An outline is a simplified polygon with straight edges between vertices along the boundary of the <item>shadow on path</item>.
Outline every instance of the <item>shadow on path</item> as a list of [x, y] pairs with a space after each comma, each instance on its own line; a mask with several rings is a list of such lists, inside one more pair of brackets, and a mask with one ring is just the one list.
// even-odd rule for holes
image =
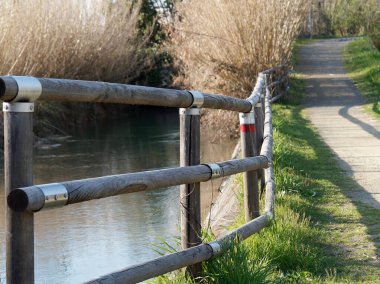
[[[340, 148], [344, 147], [349, 150], [350, 146], [363, 149], [363, 153], [367, 152], [361, 156], [360, 152], [342, 152], [347, 156], [352, 156], [351, 159], [340, 158], [336, 155], [333, 156], [346, 176], [331, 176], [329, 165], [323, 166], [326, 162], [322, 156], [325, 150], [321, 151], [322, 147], [328, 147], [322, 140], [314, 141], [308, 141], [315, 151], [318, 157], [314, 166], [322, 167], [319, 172], [322, 179], [326, 179], [338, 187], [343, 194], [352, 201], [360, 215], [360, 222], [366, 226], [368, 236], [375, 248], [377, 258], [369, 262], [376, 267], [380, 267], [380, 203], [376, 196], [380, 195], [380, 185], [376, 184], [378, 178], [373, 178], [379, 170], [369, 171], [370, 166], [379, 167], [380, 159], [376, 146], [365, 146], [371, 140], [372, 145], [377, 145], [377, 141], [380, 140], [379, 122], [361, 120], [363, 116], [358, 108], [364, 104], [364, 100], [356, 87], [346, 74], [341, 54], [343, 49], [349, 41], [344, 42], [334, 39], [313, 42], [303, 47], [300, 51], [300, 63], [299, 70], [304, 77], [306, 95], [305, 106], [308, 110], [308, 117], [311, 121], [321, 132], [322, 139], [327, 138], [331, 141], [335, 141], [336, 135], [345, 143], [331, 143], [332, 147], [330, 151], [335, 152]], [[344, 138], [349, 136], [349, 131], [353, 131], [354, 136], [364, 137], [368, 134], [373, 137], [356, 140], [350, 145]], [[352, 177], [356, 176], [360, 167], [359, 173], [364, 179], [354, 181]], [[350, 163], [356, 159], [362, 159], [360, 163]], [[373, 150], [373, 156], [368, 156], [368, 151]], [[349, 220], [335, 220], [333, 222], [344, 222]], [[294, 114], [296, 119], [300, 119], [298, 114]], [[371, 158], [373, 164], [367, 163]], [[331, 131], [325, 130], [331, 127]], [[365, 199], [365, 203], [359, 201]], [[363, 256], [363, 262], [367, 260]], [[304, 171], [315, 169], [311, 168]], [[309, 163], [306, 160], [302, 162]], [[363, 243], [362, 246], [368, 245]]]
[[349, 109], [353, 107], [351, 106], [343, 106], [339, 111], [339, 115], [340, 115], [351, 122], [357, 125], [362, 129], [373, 136], [378, 139], [380, 139], [380, 131], [371, 125], [360, 120], [349, 114]]
[[[344, 265], [348, 264], [358, 270], [365, 269], [370, 266], [376, 269], [380, 268], [380, 210], [374, 208], [380, 208], [380, 203], [360, 185], [349, 177], [344, 178], [344, 173], [336, 174], [340, 165], [344, 164], [345, 169], [352, 170], [349, 165], [335, 156], [330, 149], [316, 134], [309, 126], [309, 121], [302, 117], [299, 109], [296, 108], [292, 115], [292, 120], [298, 121], [297, 125], [305, 125], [296, 129], [292, 125], [284, 124], [276, 127], [276, 129], [286, 135], [289, 140], [304, 140], [305, 144], [313, 150], [315, 154], [315, 159], [301, 155], [294, 155], [286, 157], [287, 153], [284, 154], [283, 160], [288, 161], [290, 167], [294, 168], [297, 172], [302, 174], [306, 179], [311, 176], [320, 182], [327, 181], [330, 185], [327, 189], [320, 184], [313, 184], [300, 187], [299, 193], [307, 198], [314, 207], [310, 210], [307, 205], [305, 208], [299, 208], [300, 204], [294, 204], [294, 209], [299, 212], [304, 212], [311, 217], [314, 222], [321, 222], [330, 227], [337, 227], [337, 231], [343, 228], [348, 231], [347, 226], [355, 226], [359, 223], [364, 225], [369, 239], [372, 242], [376, 257], [372, 258], [365, 257], [344, 259]], [[356, 222], [353, 217], [338, 214], [333, 214], [324, 207], [326, 200], [333, 198], [334, 191], [338, 191], [351, 201], [356, 208], [360, 216]], [[345, 248], [341, 243], [337, 243], [326, 249], [328, 253], [341, 258], [351, 254], [350, 248]], [[363, 194], [371, 206], [358, 202], [356, 196], [358, 193]], [[365, 246], [364, 242], [352, 245]], [[350, 268], [339, 267], [340, 271]], [[335, 158], [336, 163], [332, 162]], [[358, 252], [361, 253], [360, 247]]]

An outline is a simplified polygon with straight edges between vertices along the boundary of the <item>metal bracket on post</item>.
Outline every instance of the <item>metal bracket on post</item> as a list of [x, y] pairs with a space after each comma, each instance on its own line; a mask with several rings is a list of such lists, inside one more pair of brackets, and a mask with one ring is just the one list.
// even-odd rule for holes
[[23, 113], [34, 112], [34, 103], [25, 102], [21, 102], [11, 103], [3, 102], [3, 112], [18, 112]]
[[182, 115], [197, 115], [199, 116], [201, 112], [201, 108], [193, 107], [195, 108], [180, 108], [179, 110], [179, 114]]
[[20, 102], [31, 102], [35, 101], [39, 98], [42, 93], [42, 86], [40, 82], [37, 78], [33, 77], [23, 76], [12, 76], [12, 77], [16, 82], [18, 87], [18, 91], [16, 97], [15, 97], [10, 101], [11, 103]]

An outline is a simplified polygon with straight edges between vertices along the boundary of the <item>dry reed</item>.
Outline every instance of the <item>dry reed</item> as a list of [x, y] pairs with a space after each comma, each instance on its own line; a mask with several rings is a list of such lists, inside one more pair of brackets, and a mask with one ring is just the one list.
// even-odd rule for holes
[[[181, 71], [175, 82], [187, 88], [228, 95], [243, 98], [248, 97], [253, 88], [258, 73], [271, 67], [289, 62], [293, 44], [305, 19], [308, 5], [308, 1], [300, 0], [207, 0], [193, 0], [178, 3], [176, 7], [176, 18], [171, 28], [171, 45]], [[222, 113], [211, 111], [201, 120], [213, 128], [220, 128], [219, 135], [224, 136], [236, 136], [237, 132], [236, 123], [230, 122], [237, 122], [237, 115], [232, 113]]]
[[127, 82], [137, 77], [144, 67], [147, 55], [144, 51], [147, 39], [140, 36], [138, 29], [139, 5], [132, 7], [127, 5], [125, 1], [111, 1], [99, 0], [95, 1], [59, 0], [25, 0], [21, 1], [0, 1], [0, 8], [2, 15], [0, 22], [0, 74], [29, 75], [41, 77], [51, 77], [120, 82]]
[[174, 53], [181, 62], [185, 85], [194, 88], [216, 92], [220, 92], [239, 97], [247, 97], [252, 89], [258, 72], [276, 65], [288, 62], [290, 57], [293, 43], [305, 18], [308, 1], [300, 0], [241, 0], [237, 1], [225, 0], [191, 0], [177, 4], [177, 19], [174, 23], [171, 37], [174, 44]]

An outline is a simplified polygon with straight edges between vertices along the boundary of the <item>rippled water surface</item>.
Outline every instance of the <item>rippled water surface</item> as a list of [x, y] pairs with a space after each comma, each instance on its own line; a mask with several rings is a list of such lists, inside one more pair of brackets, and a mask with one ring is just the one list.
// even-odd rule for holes
[[[77, 204], [54, 210], [41, 211], [35, 215], [35, 265], [36, 283], [79, 283], [141, 261], [157, 256], [151, 244], [160, 243], [159, 238], [172, 239], [178, 235], [179, 211], [179, 192], [176, 187], [161, 190], [136, 193]], [[41, 145], [35, 149], [34, 166], [34, 183], [45, 183], [131, 172], [147, 169], [177, 166], [179, 154], [178, 111], [163, 112], [157, 109], [138, 109], [127, 114], [121, 118], [98, 123], [93, 123], [86, 128], [73, 131], [71, 137], [59, 137], [50, 143]], [[0, 193], [0, 279], [5, 277], [4, 210], [4, 195], [2, 182]], [[0, 177], [3, 181], [3, 170]]]
[[[35, 267], [36, 283], [80, 283], [158, 256], [152, 244], [159, 244], [161, 238], [173, 243], [179, 235], [179, 187], [136, 193], [76, 204], [57, 209], [42, 211], [35, 214]], [[58, 137], [46, 144], [42, 143], [35, 149], [34, 166], [34, 183], [37, 184], [132, 172], [150, 169], [179, 166], [179, 133], [178, 110], [146, 109], [138, 108], [129, 111], [121, 118], [92, 123], [85, 128], [73, 130], [69, 137]], [[213, 138], [203, 134], [201, 141], [201, 163], [228, 160], [236, 141], [222, 141], [218, 143], [209, 143]], [[3, 182], [0, 189], [0, 284], [5, 276], [4, 195]], [[203, 219], [208, 212], [209, 207], [217, 195], [218, 181], [202, 184], [201, 194]], [[3, 170], [1, 170], [1, 180], [3, 180]]]

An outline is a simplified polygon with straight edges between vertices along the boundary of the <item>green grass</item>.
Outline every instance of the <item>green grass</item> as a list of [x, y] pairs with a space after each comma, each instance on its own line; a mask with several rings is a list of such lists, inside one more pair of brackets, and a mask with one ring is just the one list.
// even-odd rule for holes
[[[292, 80], [292, 100], [273, 106], [274, 137], [275, 141], [274, 154], [274, 162], [277, 187], [276, 204], [276, 218], [271, 225], [242, 243], [233, 245], [229, 252], [204, 264], [205, 276], [201, 283], [380, 283], [380, 221], [380, 211], [361, 204], [353, 202], [350, 197], [353, 190], [358, 187], [352, 180], [344, 176], [333, 157], [332, 153], [322, 141], [303, 114], [302, 108], [299, 104], [303, 90], [303, 82], [295, 76]], [[178, 272], [174, 276], [164, 276], [157, 279], [157, 283], [183, 283], [191, 281]], [[242, 225], [244, 219], [242, 214], [234, 227]], [[237, 177], [237, 182], [241, 183], [241, 177]]]
[[[203, 264], [205, 276], [200, 283], [380, 283], [380, 211], [353, 200], [353, 193], [361, 187], [345, 175], [339, 167], [331, 151], [323, 142], [306, 118], [302, 107], [303, 81], [295, 74], [291, 80], [291, 94], [288, 100], [273, 106], [274, 144], [274, 161], [276, 185], [276, 218], [271, 225], [242, 243], [232, 245], [229, 252]], [[369, 46], [362, 48], [368, 39], [361, 39], [348, 46], [355, 49], [355, 74], [362, 78], [365, 94], [372, 103], [376, 102], [379, 95], [378, 71], [372, 73], [379, 65], [379, 55]], [[179, 272], [157, 278], [157, 283], [189, 283], [192, 281]], [[244, 224], [244, 217], [242, 212], [234, 227]], [[236, 177], [236, 181], [242, 187], [242, 175]], [[359, 57], [358, 52], [364, 53]]]
[[380, 97], [380, 52], [372, 43], [369, 38], [365, 37], [350, 43], [344, 51], [344, 55], [346, 66], [350, 76], [358, 87], [367, 100], [366, 110], [372, 111], [376, 117], [380, 118], [380, 107], [379, 103]]
[[[380, 283], [380, 211], [354, 201], [350, 196], [361, 187], [351, 179], [345, 176], [339, 167], [331, 151], [323, 142], [306, 118], [301, 104], [304, 91], [303, 80], [295, 73], [291, 79], [291, 93], [287, 100], [273, 106], [274, 144], [274, 161], [276, 185], [276, 218], [271, 225], [242, 243], [233, 245], [228, 253], [203, 264], [205, 276], [201, 283]], [[378, 97], [378, 78], [366, 69], [365, 79], [372, 78], [366, 94], [369, 98]], [[171, 274], [171, 281], [166, 275], [157, 279], [158, 283], [191, 283], [189, 279], [178, 273]], [[242, 211], [234, 227], [238, 227], [245, 222]], [[375, 52], [370, 61], [375, 67], [380, 63]], [[360, 47], [367, 39], [361, 39], [353, 43]], [[242, 187], [242, 176], [238, 174], [236, 181]], [[363, 56], [368, 56], [373, 50], [368, 47]], [[297, 43], [298, 48], [309, 41]], [[372, 91], [377, 88], [377, 95]], [[361, 70], [358, 65], [355, 70]], [[297, 65], [297, 56], [294, 61]], [[363, 75], [362, 71], [356, 71]]]

